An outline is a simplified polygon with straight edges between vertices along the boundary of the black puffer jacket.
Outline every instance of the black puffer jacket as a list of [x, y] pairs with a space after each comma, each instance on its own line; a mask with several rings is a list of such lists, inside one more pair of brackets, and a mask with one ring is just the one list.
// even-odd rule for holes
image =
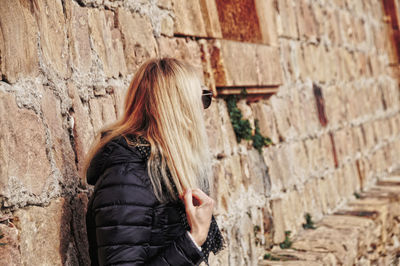
[[161, 204], [155, 197], [147, 173], [146, 159], [137, 147], [129, 146], [124, 137], [117, 137], [104, 146], [93, 159], [87, 173], [87, 183], [95, 185], [93, 195], [89, 201], [86, 217], [86, 221], [90, 255], [93, 265], [198, 265], [202, 260], [203, 253], [194, 244], [180, 220], [178, 209], [174, 202]]

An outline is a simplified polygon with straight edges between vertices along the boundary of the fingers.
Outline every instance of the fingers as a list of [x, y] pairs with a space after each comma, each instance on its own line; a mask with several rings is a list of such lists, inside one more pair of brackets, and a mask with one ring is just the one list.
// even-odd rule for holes
[[184, 200], [185, 206], [187, 209], [191, 209], [194, 208], [193, 201], [192, 196], [193, 198], [192, 191], [191, 189], [187, 189], [184, 195]]
[[214, 202], [215, 201], [211, 198], [205, 193], [200, 189], [196, 189], [198, 188], [192, 190], [192, 194], [195, 198], [199, 200], [200, 204], [201, 205], [205, 203], [208, 204], [213, 204]]

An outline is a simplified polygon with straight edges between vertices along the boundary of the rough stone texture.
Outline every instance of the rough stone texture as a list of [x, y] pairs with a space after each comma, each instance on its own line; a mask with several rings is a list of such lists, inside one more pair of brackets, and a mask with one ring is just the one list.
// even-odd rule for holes
[[34, 265], [64, 265], [67, 261], [67, 252], [69, 243], [70, 233], [69, 225], [67, 222], [71, 214], [63, 208], [66, 199], [59, 198], [52, 201], [50, 205], [46, 207], [42, 207], [32, 206], [25, 209], [20, 209], [14, 213], [16, 226], [19, 230], [20, 236], [20, 243], [21, 261], [23, 265], [31, 264]]
[[[124, 1], [102, 0], [10, 1], [0, 0], [0, 226], [5, 234], [4, 240], [10, 242], [5, 253], [0, 251], [0, 264], [89, 265], [84, 217], [88, 198], [93, 188], [87, 185], [83, 171], [84, 160], [96, 133], [103, 127], [113, 122], [123, 114], [124, 96], [135, 71], [147, 58], [171, 56], [184, 60], [195, 66], [203, 82], [217, 97], [204, 113], [214, 170], [211, 196], [216, 200], [215, 215], [228, 245], [219, 255], [210, 257], [210, 265], [256, 265], [266, 252], [297, 259], [289, 261], [261, 261], [265, 265], [336, 265], [340, 264], [371, 265], [389, 265], [399, 252], [399, 217], [398, 179], [384, 179], [400, 173], [400, 97], [397, 60], [381, 1], [269, 0], [222, 1], [208, 0], [183, 1], [173, 0], [128, 0]], [[254, 128], [256, 119], [262, 135], [271, 138], [273, 145], [262, 148], [260, 155], [250, 141], [237, 142], [225, 99], [217, 95], [229, 91], [239, 92], [244, 87], [250, 94], [249, 98], [238, 100], [238, 108]], [[307, 251], [279, 249], [288, 229], [296, 246]], [[304, 216], [307, 212], [318, 225], [318, 230], [303, 230]], [[262, 90], [278, 92], [274, 94], [251, 95]]]
[[104, 11], [96, 9], [90, 9], [88, 13], [88, 20], [90, 31], [90, 35], [94, 48], [94, 50], [102, 64], [102, 67], [107, 77], [118, 77], [120, 73], [125, 75], [126, 69], [121, 40], [121, 35], [118, 29], [114, 29], [114, 14], [110, 11]]
[[203, 37], [207, 36], [205, 25], [202, 15], [201, 4], [198, 0], [193, 1], [177, 0], [173, 0], [173, 9], [176, 16], [174, 27], [174, 33], [181, 35], [189, 35]]
[[3, 236], [0, 239], [0, 265], [21, 265], [21, 257], [19, 249], [20, 246], [18, 238], [18, 231], [13, 224], [9, 223], [8, 225], [4, 224], [0, 224], [0, 236]]
[[39, 30], [37, 24], [31, 10], [32, 8], [30, 1], [14, 1], [2, 0], [0, 3], [0, 11], [1, 15], [0, 20], [1, 27], [0, 34], [0, 71], [4, 78], [1, 78], [13, 83], [19, 78], [30, 76], [35, 77], [38, 73], [38, 68], [37, 37], [36, 32]]
[[120, 8], [122, 9], [118, 9], [117, 15], [118, 21], [118, 26], [121, 32], [123, 43], [125, 58], [127, 69], [129, 73], [133, 73], [138, 67], [142, 63], [147, 59], [155, 56], [158, 52], [157, 45], [154, 37], [152, 33], [152, 27], [149, 18], [140, 15], [136, 13], [132, 13], [128, 10]]
[[33, 7], [37, 22], [40, 35], [40, 41], [41, 55], [43, 59], [42, 64], [42, 68], [46, 69], [49, 68], [49, 71], [53, 71], [61, 77], [65, 78], [69, 76], [68, 53], [67, 46], [67, 42], [65, 30], [65, 20], [63, 12], [62, 0], [42, 0], [31, 4]]
[[40, 195], [44, 189], [46, 181], [50, 174], [50, 163], [47, 157], [45, 141], [45, 132], [43, 123], [39, 117], [32, 110], [22, 109], [18, 108], [15, 101], [15, 96], [9, 93], [0, 92], [0, 99], [1, 103], [0, 108], [1, 119], [0, 142], [1, 148], [0, 159], [1, 163], [0, 192], [2, 196], [10, 199], [16, 191], [11, 191], [16, 187], [24, 190], [35, 195]]
[[[272, 47], [264, 45], [239, 42], [235, 41], [219, 40], [214, 42], [210, 42], [211, 57], [216, 85], [221, 87], [226, 86], [276, 86], [282, 84], [282, 74], [280, 68], [274, 67], [279, 64], [278, 50]], [[237, 58], [244, 58], [238, 62]]]
[[[396, 257], [398, 256], [399, 248], [398, 242], [400, 237], [399, 225], [400, 205], [400, 198], [398, 193], [400, 189], [399, 177], [393, 176], [378, 181], [377, 184], [361, 194], [360, 199], [353, 199], [348, 204], [337, 211], [332, 215], [327, 215], [316, 224], [316, 229], [302, 230], [293, 240], [291, 248], [287, 250], [278, 248], [274, 248], [270, 254], [288, 261], [281, 261], [278, 265], [304, 265], [301, 263], [322, 263], [320, 265], [366, 265], [365, 263], [381, 265], [396, 265]], [[263, 260], [257, 265], [277, 265], [275, 261]]]

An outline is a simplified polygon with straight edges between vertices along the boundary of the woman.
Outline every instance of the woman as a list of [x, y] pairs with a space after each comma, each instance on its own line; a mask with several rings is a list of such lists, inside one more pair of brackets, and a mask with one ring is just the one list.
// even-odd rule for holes
[[85, 167], [87, 182], [95, 186], [93, 194], [89, 201], [86, 220], [90, 256], [93, 265], [197, 265], [204, 261], [208, 264], [208, 256], [211, 251], [215, 254], [224, 247], [224, 241], [212, 214], [214, 202], [209, 196], [211, 169], [211, 158], [209, 151], [202, 110], [211, 104], [211, 92], [202, 90], [200, 80], [196, 75], [193, 67], [181, 61], [170, 58], [148, 60], [141, 66], [133, 78], [126, 95], [123, 116], [115, 123], [99, 132], [94, 145], [87, 157]]

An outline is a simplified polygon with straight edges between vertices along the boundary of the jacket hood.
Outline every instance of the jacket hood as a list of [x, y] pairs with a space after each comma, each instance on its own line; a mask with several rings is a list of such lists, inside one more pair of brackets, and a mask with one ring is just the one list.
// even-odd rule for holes
[[108, 168], [112, 166], [117, 164], [137, 162], [137, 163], [141, 163], [145, 162], [147, 158], [147, 154], [141, 150], [138, 149], [137, 146], [133, 146], [129, 145], [123, 136], [118, 136], [110, 141], [101, 148], [92, 159], [90, 163], [86, 173], [87, 183], [91, 185], [95, 185], [97, 181], [103, 172]]

